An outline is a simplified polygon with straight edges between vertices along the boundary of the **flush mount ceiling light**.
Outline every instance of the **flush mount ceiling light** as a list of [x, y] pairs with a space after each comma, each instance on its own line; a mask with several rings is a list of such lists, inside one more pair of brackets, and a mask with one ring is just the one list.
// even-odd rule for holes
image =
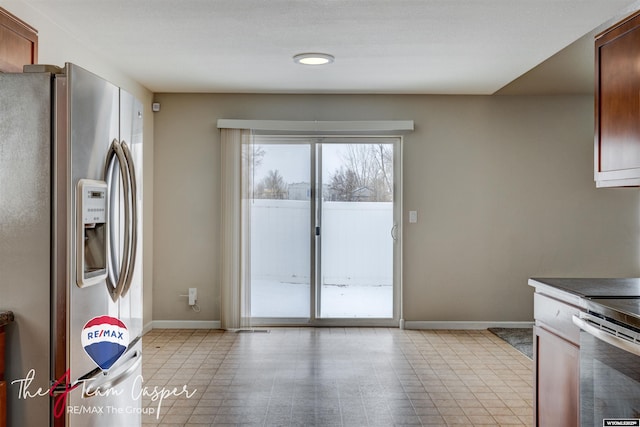
[[329, 54], [321, 53], [302, 53], [300, 54], [296, 54], [293, 58], [295, 63], [306, 65], [323, 65], [328, 64], [334, 62], [335, 57]]

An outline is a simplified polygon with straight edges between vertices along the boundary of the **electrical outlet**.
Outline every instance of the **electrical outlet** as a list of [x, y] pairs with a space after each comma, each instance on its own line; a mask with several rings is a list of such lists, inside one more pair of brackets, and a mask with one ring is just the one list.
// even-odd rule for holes
[[189, 288], [188, 299], [190, 307], [191, 306], [195, 305], [197, 300], [197, 288]]

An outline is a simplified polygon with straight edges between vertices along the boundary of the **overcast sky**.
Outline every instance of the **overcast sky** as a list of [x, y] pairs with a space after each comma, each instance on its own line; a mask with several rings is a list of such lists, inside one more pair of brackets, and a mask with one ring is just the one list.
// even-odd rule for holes
[[[260, 182], [267, 174], [271, 170], [278, 170], [286, 184], [301, 182], [310, 182], [310, 146], [303, 144], [265, 144], [260, 146], [265, 152], [262, 163], [256, 170], [255, 182]], [[323, 158], [324, 180], [328, 180], [333, 173], [340, 167], [341, 159], [339, 153], [344, 150], [345, 145], [341, 144], [333, 144], [329, 145], [323, 145]]]

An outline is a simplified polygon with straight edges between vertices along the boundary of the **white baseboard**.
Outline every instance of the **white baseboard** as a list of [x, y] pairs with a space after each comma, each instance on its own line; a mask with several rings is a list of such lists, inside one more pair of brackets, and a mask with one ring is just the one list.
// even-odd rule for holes
[[178, 320], [155, 320], [145, 325], [143, 330], [143, 334], [153, 329], [221, 329], [221, 321], [200, 321]]
[[[400, 327], [405, 329], [424, 330], [480, 330], [494, 327], [509, 328], [529, 328], [533, 327], [534, 322], [518, 321], [402, 321]], [[143, 335], [154, 329], [221, 329], [221, 321], [194, 321], [172, 320], [154, 320], [144, 325], [143, 331]]]
[[153, 322], [148, 322], [143, 326], [142, 335], [144, 335], [149, 332], [153, 329]]
[[497, 327], [504, 328], [532, 328], [534, 323], [533, 322], [517, 321], [508, 322], [506, 321], [404, 321], [404, 329], [413, 329], [456, 330], [479, 330]]

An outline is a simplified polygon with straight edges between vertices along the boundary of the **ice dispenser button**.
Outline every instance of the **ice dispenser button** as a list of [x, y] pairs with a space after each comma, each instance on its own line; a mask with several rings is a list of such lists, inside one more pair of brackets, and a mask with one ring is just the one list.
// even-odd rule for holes
[[106, 258], [107, 246], [106, 232], [107, 226], [107, 182], [86, 179], [82, 179], [78, 181], [77, 195], [78, 217], [77, 232], [77, 286], [82, 287], [88, 286], [102, 282], [107, 276]]
[[89, 187], [88, 189], [85, 184], [84, 184], [82, 205], [83, 203], [83, 220], [85, 224], [92, 223], [105, 223], [106, 207], [106, 182], [105, 185], [105, 189], [99, 190]]

